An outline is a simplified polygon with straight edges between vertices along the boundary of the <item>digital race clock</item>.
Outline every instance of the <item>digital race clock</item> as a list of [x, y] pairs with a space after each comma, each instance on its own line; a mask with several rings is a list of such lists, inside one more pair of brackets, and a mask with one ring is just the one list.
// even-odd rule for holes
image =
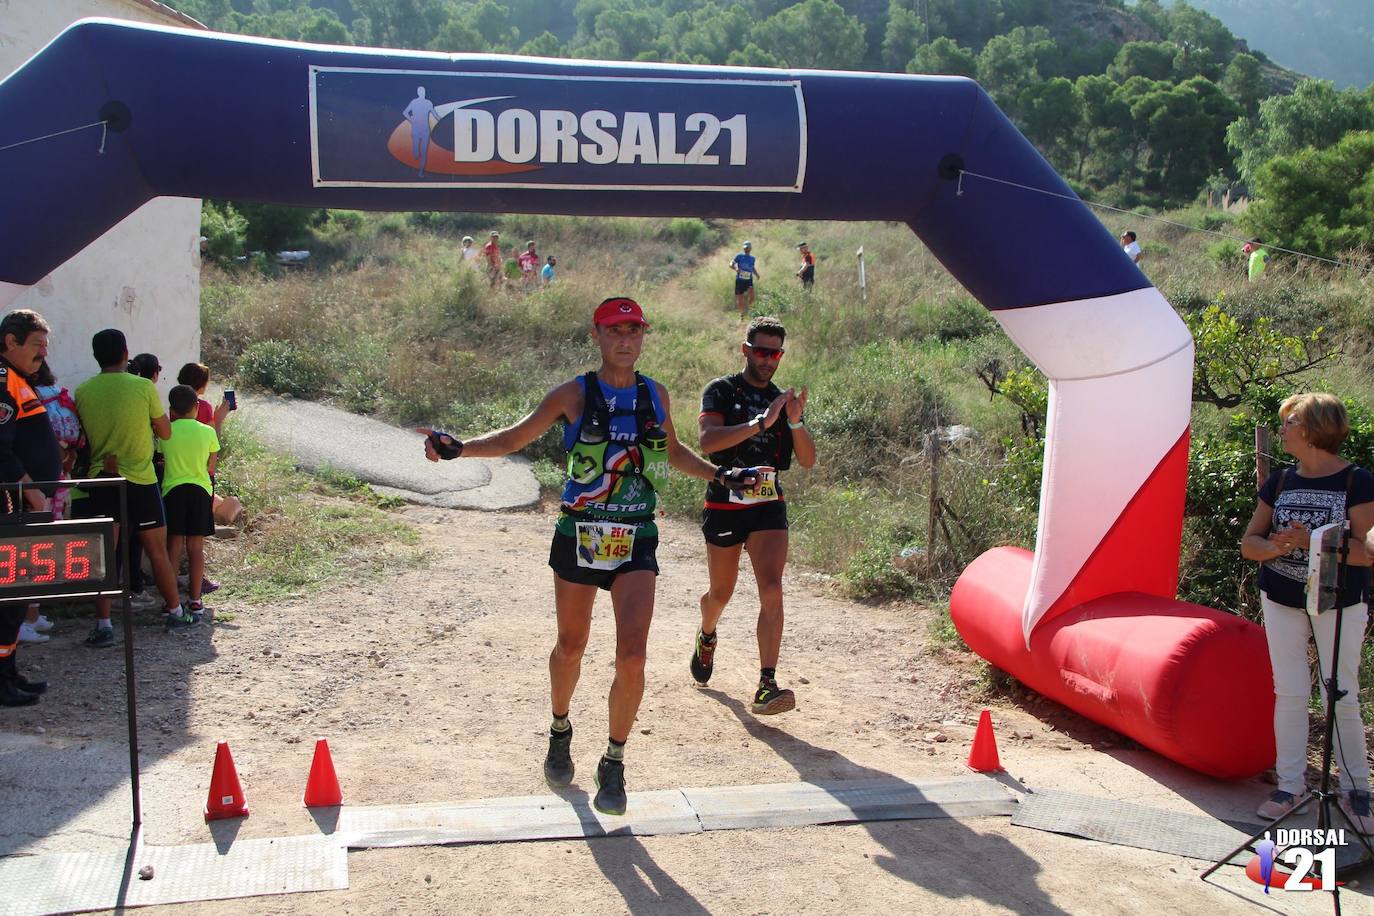
[[99, 593], [118, 593], [119, 587], [112, 519], [90, 519], [19, 525], [0, 526], [0, 602], [64, 595], [83, 595]]

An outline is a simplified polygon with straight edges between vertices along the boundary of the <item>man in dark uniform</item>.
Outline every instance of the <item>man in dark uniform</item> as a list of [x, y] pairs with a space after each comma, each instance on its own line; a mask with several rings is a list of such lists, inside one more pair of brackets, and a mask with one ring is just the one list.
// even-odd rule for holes
[[697, 683], [706, 685], [712, 673], [717, 623], [735, 587], [742, 548], [748, 550], [761, 599], [757, 631], [761, 673], [751, 708], [756, 714], [771, 715], [794, 709], [794, 692], [777, 687], [776, 672], [783, 629], [782, 577], [788, 550], [788, 520], [779, 474], [790, 467], [793, 454], [804, 469], [814, 466], [817, 451], [802, 417], [808, 391], [781, 390], [772, 380], [784, 352], [785, 328], [775, 317], [757, 317], [749, 323], [742, 349], [746, 364], [743, 373], [716, 379], [704, 391], [699, 423], [701, 447], [713, 461], [754, 470], [758, 481], [751, 489], [732, 491], [713, 482], [707, 486], [703, 519], [710, 587], [700, 600], [702, 621], [689, 667]]
[[[0, 320], [0, 423], [0, 481], [7, 483], [57, 480], [61, 473], [61, 451], [43, 406], [27, 380], [46, 358], [49, 327], [39, 314], [30, 310], [15, 310]], [[18, 673], [16, 659], [19, 629], [25, 614], [24, 602], [0, 603], [0, 706], [20, 706], [35, 703], [46, 689], [46, 682], [29, 681]], [[22, 498], [29, 509], [42, 512], [47, 506], [47, 496], [37, 488], [24, 488]], [[15, 516], [20, 508], [14, 492], [9, 491], [1, 503], [5, 515]]]

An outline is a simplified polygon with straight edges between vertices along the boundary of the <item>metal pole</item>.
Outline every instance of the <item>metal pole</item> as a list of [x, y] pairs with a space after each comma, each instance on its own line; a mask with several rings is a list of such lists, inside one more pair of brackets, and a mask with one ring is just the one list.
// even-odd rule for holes
[[940, 453], [939, 430], [937, 426], [929, 432], [928, 446], [930, 469], [930, 485], [926, 563], [927, 573], [931, 575], [934, 571], [936, 556], [936, 534], [940, 513], [939, 482], [939, 465]]
[[861, 245], [856, 254], [858, 261], [858, 269], [859, 283], [861, 291], [861, 301], [866, 302], [866, 276], [864, 256], [864, 250]]
[[136, 831], [141, 824], [141, 803], [134, 661], [134, 633], [129, 585], [131, 574], [131, 554], [129, 540], [131, 534], [128, 525], [126, 482], [121, 478], [117, 484], [119, 495], [119, 512], [120, 548], [122, 559], [122, 573], [120, 580], [122, 598], [125, 657], [125, 671], [133, 827]]
[[1268, 426], [1255, 426], [1256, 482], [1257, 489], [1261, 487], [1268, 478], [1270, 473], [1270, 438]]

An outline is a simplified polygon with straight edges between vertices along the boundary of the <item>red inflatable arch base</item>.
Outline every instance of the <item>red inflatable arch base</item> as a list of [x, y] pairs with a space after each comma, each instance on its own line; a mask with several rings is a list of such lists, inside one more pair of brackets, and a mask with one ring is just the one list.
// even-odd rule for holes
[[1035, 628], [1028, 648], [1021, 635], [1021, 614], [1031, 575], [1032, 553], [1007, 546], [984, 553], [962, 574], [951, 596], [951, 614], [956, 627], [972, 650], [1036, 691], [1194, 770], [1221, 778], [1247, 778], [1274, 764], [1273, 685], [1263, 630], [1243, 618], [1198, 605], [1139, 593], [1110, 594], [1066, 610]]

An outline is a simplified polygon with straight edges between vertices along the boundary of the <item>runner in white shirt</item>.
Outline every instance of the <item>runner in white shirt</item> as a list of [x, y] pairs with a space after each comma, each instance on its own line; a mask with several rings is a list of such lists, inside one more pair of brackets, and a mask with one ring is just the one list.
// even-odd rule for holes
[[1143, 256], [1142, 250], [1137, 240], [1137, 234], [1133, 231], [1127, 230], [1121, 235], [1120, 239], [1123, 251], [1129, 257], [1139, 266]]

